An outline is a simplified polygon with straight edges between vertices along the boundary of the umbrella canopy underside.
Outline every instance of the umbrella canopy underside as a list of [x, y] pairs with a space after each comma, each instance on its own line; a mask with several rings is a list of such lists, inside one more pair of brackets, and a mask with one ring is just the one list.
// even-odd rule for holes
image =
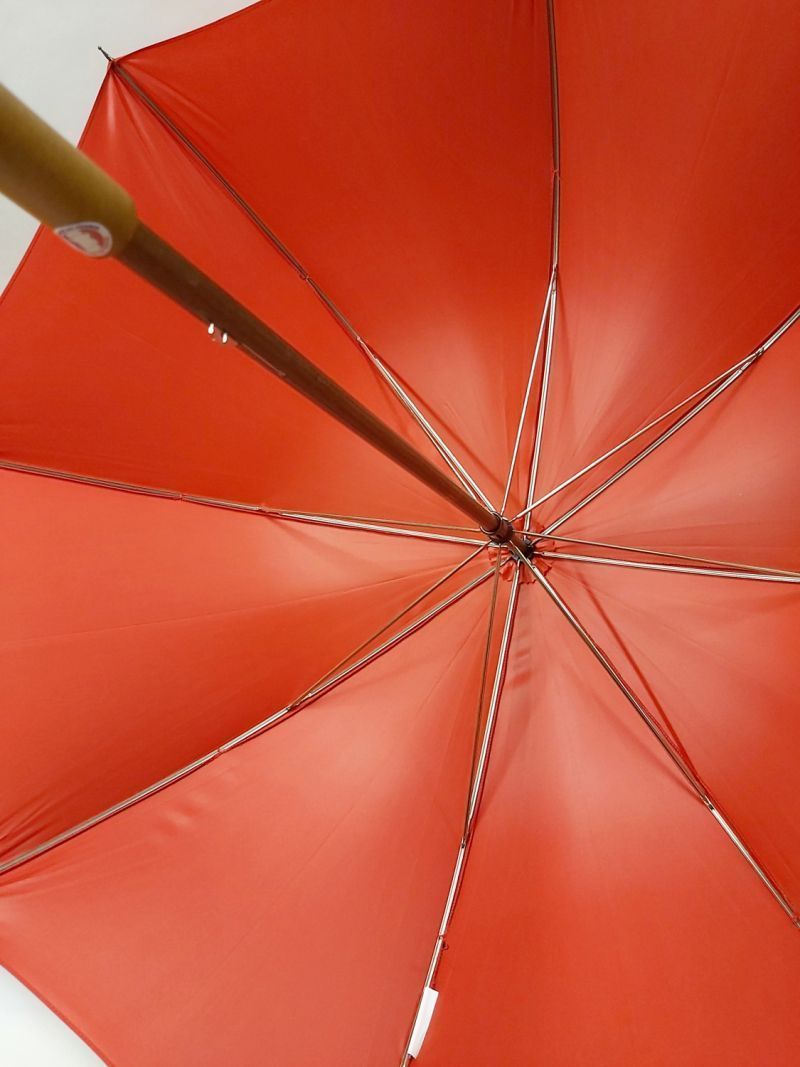
[[538, 537], [532, 561], [496, 548], [458, 512], [116, 263], [87, 261], [41, 230], [0, 303], [0, 485], [4, 497], [0, 653], [6, 694], [0, 728], [0, 959], [111, 1065], [359, 1065], [443, 1067], [797, 1064], [800, 1060], [800, 792], [797, 788], [800, 494], [798, 267], [800, 166], [797, 4], [587, 2], [272, 0], [112, 62], [80, 144], [135, 197], [141, 218], [480, 499]]

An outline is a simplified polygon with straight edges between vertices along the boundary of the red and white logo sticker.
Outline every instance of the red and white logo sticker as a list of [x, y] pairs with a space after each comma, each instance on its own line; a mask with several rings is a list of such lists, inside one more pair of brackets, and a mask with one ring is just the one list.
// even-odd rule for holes
[[105, 226], [97, 222], [88, 221], [61, 226], [55, 229], [55, 233], [68, 243], [85, 254], [92, 257], [103, 257], [110, 253], [113, 242], [111, 234]]

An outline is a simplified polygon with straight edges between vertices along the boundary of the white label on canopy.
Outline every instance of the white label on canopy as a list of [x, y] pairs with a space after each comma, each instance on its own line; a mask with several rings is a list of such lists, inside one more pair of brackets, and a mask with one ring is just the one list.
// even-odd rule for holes
[[424, 986], [422, 995], [408, 1049], [409, 1054], [413, 1059], [418, 1056], [427, 1033], [437, 1001], [439, 992], [428, 986]]

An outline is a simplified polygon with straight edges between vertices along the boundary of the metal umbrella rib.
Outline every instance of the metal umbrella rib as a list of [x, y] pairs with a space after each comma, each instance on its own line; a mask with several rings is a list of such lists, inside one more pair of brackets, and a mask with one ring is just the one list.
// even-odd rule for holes
[[[635, 511], [638, 491], [663, 507], [659, 457], [593, 511], [592, 504], [733, 387], [800, 318], [800, 305], [750, 353], [674, 404], [673, 399], [708, 373], [709, 353], [744, 351], [793, 304], [785, 248], [758, 243], [766, 218], [753, 182], [717, 182], [726, 155], [712, 119], [727, 108], [736, 38], [700, 17], [691, 34], [728, 46], [718, 97], [692, 81], [692, 121], [652, 92], [670, 35], [683, 42], [681, 21], [606, 9], [595, 20], [559, 7], [567, 178], [562, 272], [562, 150], [555, 2], [459, 10], [473, 42], [425, 75], [454, 21], [448, 5], [421, 5], [411, 19], [367, 5], [354, 16], [258, 3], [225, 31], [110, 62], [84, 154], [72, 149], [0, 86], [0, 189], [81, 251], [115, 259], [193, 317], [144, 292], [145, 328], [125, 328], [136, 301], [102, 278], [20, 343], [36, 294], [15, 288], [17, 346], [38, 373], [70, 311], [76, 326], [46, 393], [27, 367], [13, 455], [125, 474], [258, 498], [263, 378], [229, 352], [234, 347], [315, 406], [287, 397], [262, 435], [274, 451], [270, 484], [277, 502], [319, 483], [321, 511], [257, 504], [0, 460], [1, 469], [272, 519], [270, 527], [129, 501], [120, 547], [101, 525], [119, 500], [19, 479], [22, 539], [39, 519], [33, 509], [70, 496], [78, 514], [74, 574], [46, 540], [34, 596], [57, 607], [30, 611], [33, 653], [13, 678], [51, 661], [63, 671], [63, 701], [34, 679], [30, 729], [12, 791], [23, 850], [0, 863], [6, 875], [104, 823], [108, 828], [2, 882], [20, 929], [6, 934], [22, 975], [115, 1062], [135, 1062], [144, 1039], [119, 1021], [120, 995], [150, 1008], [153, 1054], [230, 1043], [241, 1060], [257, 1059], [266, 1033], [281, 1059], [416, 1063], [440, 989], [443, 997], [423, 1063], [613, 1060], [615, 1035], [598, 1037], [597, 1021], [628, 1005], [627, 1063], [677, 1047], [725, 1046], [737, 1054], [736, 1012], [756, 1004], [745, 1040], [749, 1053], [774, 1032], [782, 1065], [800, 1039], [790, 1000], [794, 936], [740, 859], [798, 929], [797, 838], [791, 791], [793, 597], [718, 583], [723, 579], [800, 586], [800, 571], [567, 535], [613, 505]], [[797, 516], [762, 504], [790, 475], [781, 437], [793, 416], [787, 400], [750, 464], [724, 466], [693, 443], [714, 416], [683, 437], [694, 477], [723, 480], [775, 460], [774, 476], [723, 548], [715, 547], [723, 494], [689, 495], [691, 549], [758, 555], [750, 533], [763, 512], [778, 535], [763, 558], [780, 561]], [[375, 348], [258, 212], [265, 213], [333, 291], [342, 277], [364, 290], [341, 298], [368, 331], [426, 343], [437, 361], [467, 350], [462, 398], [439, 366], [405, 374]], [[169, 577], [153, 596], [141, 582], [129, 604], [75, 603], [96, 628], [82, 647], [50, 626], [71, 595], [133, 587], [137, 569]], [[238, 242], [239, 259], [222, 251], [230, 293], [178, 252], [197, 214]], [[92, 150], [141, 194], [141, 215], [158, 219], [162, 191], [150, 172], [159, 148], [169, 200], [187, 189], [170, 244], [140, 220], [130, 194], [90, 161]], [[280, 334], [231, 295], [248, 291], [248, 248], [287, 295]], [[406, 473], [400, 482], [359, 454], [347, 470], [321, 410]], [[613, 623], [589, 579], [610, 597], [632, 580], [653, 593]], [[552, 488], [554, 450], [583, 464], [593, 431], [616, 444]], [[423, 553], [391, 538], [457, 546], [442, 566], [394, 577]], [[203, 972], [184, 993], [197, 1032], [179, 1034], [182, 1006], [167, 984], [193, 964]], [[106, 297], [105, 321], [122, 331], [115, 362], [103, 361], [102, 325], [82, 322]], [[196, 611], [132, 635], [126, 612], [150, 620], [165, 602]], [[669, 363], [654, 349], [620, 362], [618, 344], [670, 335]], [[493, 358], [491, 337], [526, 339], [510, 371]], [[724, 216], [746, 195], [751, 214], [740, 231], [705, 201], [717, 192]], [[715, 587], [630, 577], [624, 570], [718, 579]], [[730, 400], [746, 416], [767, 407], [758, 383]], [[448, 617], [358, 682], [346, 683], [444, 614]], [[587, 581], [574, 609], [561, 594], [559, 569]], [[640, 979], [651, 951], [670, 1011]], [[50, 749], [62, 709], [80, 708], [61, 750]], [[684, 629], [701, 653], [679, 659], [666, 634]], [[343, 348], [336, 381], [320, 368], [328, 339]], [[231, 345], [208, 353], [187, 331], [205, 327]], [[114, 426], [93, 426], [97, 395], [113, 398]], [[383, 593], [411, 579], [414, 597], [396, 612]], [[62, 416], [59, 391], [78, 366], [77, 402]], [[648, 679], [638, 647], [679, 672]], [[135, 132], [154, 160], [119, 163]], [[412, 521], [337, 511], [399, 511], [398, 484]], [[167, 916], [172, 927], [151, 964], [149, 938]], [[562, 366], [561, 344], [571, 336], [591, 345]], [[658, 147], [675, 148], [676, 167], [656, 176]], [[120, 991], [100, 987], [109, 960], [120, 964]], [[685, 700], [699, 713], [679, 731], [670, 721]], [[209, 888], [202, 877], [213, 848], [222, 876]], [[704, 693], [729, 670], [721, 709]], [[317, 588], [332, 572], [337, 581], [320, 614]], [[478, 412], [479, 388], [509, 411]], [[226, 762], [183, 787], [170, 788], [223, 756]], [[243, 52], [242, 74], [213, 78]], [[720, 404], [723, 437], [741, 425]], [[651, 539], [676, 544], [668, 518]], [[298, 723], [259, 743], [257, 739], [299, 713]], [[751, 610], [773, 645], [752, 638]], [[755, 270], [769, 280], [769, 296], [756, 296]], [[488, 163], [472, 165], [497, 127]], [[752, 979], [729, 964], [756, 958]], [[674, 236], [663, 207], [681, 208]], [[128, 819], [112, 818], [167, 790]], [[341, 685], [341, 697], [302, 712]], [[85, 579], [107, 565], [114, 581]], [[308, 337], [308, 356], [285, 338]], [[710, 826], [701, 803], [740, 856]], [[114, 107], [131, 129], [113, 130]]]
[[436, 604], [395, 634], [347, 666], [343, 666], [432, 593], [439, 588], [476, 557], [482, 549], [472, 553], [387, 622], [338, 664], [286, 706], [223, 744], [160, 780], [46, 841], [0, 863], [0, 876], [11, 871], [66, 842], [186, 777], [228, 751], [248, 742], [289, 717], [331, 690], [418, 631], [431, 621], [488, 580], [494, 572], [494, 568], [490, 568]]
[[795, 926], [800, 928], [800, 920], [793, 906], [742, 838], [736, 831], [711, 793], [695, 772], [675, 749], [655, 719], [639, 699], [607, 656], [535, 563], [513, 550], [518, 557], [520, 564], [527, 567], [548, 596], [601, 665], [690, 787], [712, 815]]
[[[547, 526], [539, 536], [545, 536], [552, 533], [614, 484], [670, 438], [732, 385], [768, 351], [800, 317], [799, 306], [749, 355], [691, 396], [696, 396], [716, 383], [715, 388], [626, 463], [567, 511]], [[526, 509], [530, 511], [561, 489], [587, 473], [604, 460], [632, 441], [687, 402], [689, 398], [654, 421], [566, 481]], [[514, 517], [519, 518], [524, 512]]]
[[491, 503], [438, 432], [433, 427], [401, 385], [384, 360], [378, 357], [349, 319], [310, 274], [288, 247], [222, 173], [168, 114], [140, 85], [119, 60], [112, 58], [104, 49], [98, 48], [109, 62], [111, 71], [128, 87], [214, 178], [274, 247], [308, 285], [397, 398], [418, 424], [457, 479], [474, 498], [481, 501], [488, 509], [494, 510]]
[[420, 999], [401, 1061], [401, 1067], [405, 1067], [409, 1062], [409, 1052], [415, 1023], [423, 1002], [425, 991], [431, 988], [438, 968], [462, 880], [469, 847], [473, 837], [480, 798], [485, 779], [489, 755], [509, 652], [510, 643], [520, 584], [520, 570], [518, 566], [514, 570], [511, 590], [505, 616], [498, 659], [494, 674], [489, 705], [483, 732], [477, 766], [471, 778], [468, 800], [465, 832], [460, 843], [433, 951], [426, 975]]
[[[489, 704], [476, 765], [471, 775], [464, 834], [460, 844], [436, 940], [421, 994], [401, 1060], [401, 1067], [407, 1067], [411, 1059], [411, 1048], [425, 1002], [426, 993], [432, 988], [464, 873], [469, 848], [474, 835], [482, 792], [487, 772], [492, 742], [509, 653], [514, 619], [521, 581], [521, 561], [529, 562], [517, 545], [511, 545], [512, 550], [518, 561], [514, 571]], [[540, 387], [535, 437], [528, 482], [527, 503], [532, 501], [542, 437], [553, 340], [559, 247], [560, 211], [560, 129], [555, 17], [552, 0], [547, 0], [548, 49], [550, 69], [551, 107], [551, 136], [553, 160], [553, 175], [551, 217], [551, 261], [550, 279], [507, 480], [502, 512], [505, 508], [525, 419], [543, 330], [547, 321], [547, 336], [544, 367]], [[494, 607], [493, 600], [480, 700], [482, 703]], [[524, 529], [529, 530], [530, 519], [528, 514]]]
[[654, 563], [596, 555], [585, 555], [567, 552], [542, 550], [537, 552], [538, 556], [551, 560], [560, 559], [585, 564], [594, 564], [664, 573], [673, 573], [685, 575], [694, 575], [718, 578], [737, 579], [777, 583], [796, 584], [800, 583], [800, 574], [793, 575], [764, 573], [754, 570], [729, 569], [721, 568], [714, 569], [700, 566], [692, 566], [664, 563]]
[[496, 612], [501, 571], [503, 564], [510, 561], [502, 558], [501, 553], [497, 552], [495, 562], [487, 626], [486, 638], [477, 705], [475, 729], [472, 752], [467, 803], [465, 813], [464, 832], [466, 836], [470, 817], [469, 802], [476, 771], [476, 764], [480, 735], [480, 729], [484, 705], [489, 671], [495, 616]]
[[[550, 280], [549, 303], [547, 307], [547, 335], [538, 402], [535, 434], [527, 500], [529, 505], [534, 496], [542, 445], [551, 371], [558, 290], [560, 237], [561, 197], [561, 160], [560, 113], [556, 27], [553, 0], [547, 0], [548, 53], [550, 72], [551, 138], [553, 171], [552, 182]], [[515, 517], [514, 521], [525, 515], [524, 511]]]
[[749, 360], [749, 355], [727, 369], [636, 431], [588, 464], [527, 505], [525, 509], [514, 516], [515, 520], [529, 514], [542, 504], [579, 480], [598, 466], [674, 414], [718, 384]]
[[541, 318], [533, 353], [532, 361], [517, 429], [510, 464], [500, 511], [504, 514], [507, 505], [515, 468], [519, 453], [524, 426], [528, 410], [543, 335], [548, 318], [548, 314], [553, 295], [554, 280], [551, 274], [551, 279], [548, 285]]
[[[383, 359], [376, 355], [368, 345], [363, 345], [367, 357], [401, 403], [418, 423], [425, 434], [440, 454], [458, 480], [473, 497], [481, 502], [488, 508], [494, 510], [491, 502], [472, 476], [468, 472], [452, 451], [402, 386], [394, 374]], [[502, 514], [505, 505], [500, 510]]]
[[638, 546], [626, 545], [556, 534], [550, 534], [547, 539], [556, 542], [611, 550], [624, 554], [644, 555], [669, 560], [705, 565], [712, 568], [729, 569], [755, 574], [783, 576], [789, 578], [800, 578], [800, 571], [769, 567], [748, 563], [712, 558]]
[[263, 513], [270, 517], [311, 524], [343, 529], [350, 529], [417, 539], [428, 541], [436, 541], [454, 544], [485, 546], [487, 540], [432, 532], [360, 520], [351, 520], [336, 516], [316, 515], [312, 513], [296, 512], [285, 510], [274, 510], [265, 508]]
[[0, 461], [0, 470], [52, 478], [102, 488], [137, 494], [287, 521], [412, 538], [428, 541], [441, 541], [454, 544], [485, 545], [485, 540], [441, 531], [460, 531], [481, 534], [478, 528], [434, 523], [411, 522], [391, 519], [304, 512], [194, 494], [62, 471], [9, 461]]
[[740, 378], [757, 360], [762, 354], [762, 350], [757, 350], [734, 372], [728, 376], [712, 391], [630, 460], [621, 468], [609, 477], [566, 512], [547, 526], [542, 532], [543, 537], [557, 529], [594, 500], [645, 459], [661, 445], [672, 437]]

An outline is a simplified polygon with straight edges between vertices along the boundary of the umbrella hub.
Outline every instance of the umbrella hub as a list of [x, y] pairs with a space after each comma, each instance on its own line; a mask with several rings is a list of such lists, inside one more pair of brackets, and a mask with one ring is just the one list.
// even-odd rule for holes
[[[510, 583], [516, 576], [522, 584], [533, 584], [536, 579], [529, 569], [521, 565], [518, 555], [507, 545], [500, 545], [490, 544], [488, 550], [488, 557], [491, 564], [495, 564], [499, 554], [500, 558], [500, 579]], [[545, 561], [537, 561], [540, 569], [545, 569], [541, 566]]]
[[515, 531], [512, 523], [500, 514], [493, 515], [496, 524], [492, 527], [487, 526], [483, 527], [483, 531], [487, 534], [494, 544], [501, 545], [508, 544], [514, 536]]
[[533, 544], [527, 536], [516, 529], [511, 521], [498, 513], [493, 513], [494, 525], [481, 526], [483, 531], [495, 545], [502, 546], [513, 545], [527, 557], [533, 551]]

